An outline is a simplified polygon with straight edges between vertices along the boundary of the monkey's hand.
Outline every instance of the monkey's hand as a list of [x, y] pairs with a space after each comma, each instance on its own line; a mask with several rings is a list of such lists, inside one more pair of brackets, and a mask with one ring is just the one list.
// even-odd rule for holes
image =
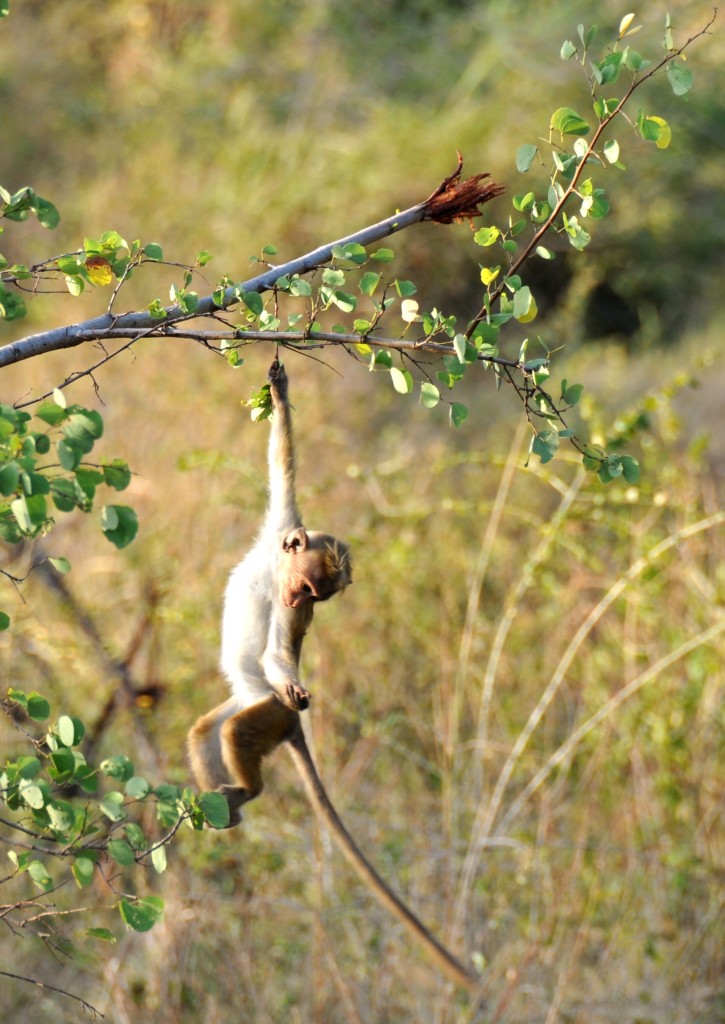
[[285, 370], [279, 360], [275, 359], [268, 372], [268, 377], [270, 384], [270, 393], [272, 398], [273, 406], [276, 407], [286, 404], [288, 396], [288, 378]]
[[284, 692], [282, 696], [283, 703], [294, 710], [301, 711], [308, 708], [311, 698], [311, 694], [296, 683], [288, 682], [284, 688]]

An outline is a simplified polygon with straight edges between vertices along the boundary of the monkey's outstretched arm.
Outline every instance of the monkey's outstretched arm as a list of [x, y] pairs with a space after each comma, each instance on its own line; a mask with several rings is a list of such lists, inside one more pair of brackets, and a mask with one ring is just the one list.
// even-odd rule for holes
[[283, 703], [293, 710], [300, 711], [309, 707], [310, 693], [300, 684], [298, 668], [302, 643], [307, 628], [311, 622], [313, 606], [311, 604], [296, 610], [277, 605], [273, 605], [270, 621], [268, 643], [262, 659], [262, 665], [267, 681]]
[[330, 829], [341, 851], [350, 864], [383, 905], [405, 926], [409, 933], [425, 952], [431, 961], [438, 965], [452, 982], [474, 994], [480, 994], [481, 982], [461, 964], [459, 960], [444, 947], [396, 895], [367, 860], [345, 827], [328, 797], [320, 778], [300, 727], [288, 741], [292, 757], [315, 813]]
[[296, 502], [295, 485], [295, 455], [290, 406], [288, 396], [288, 379], [283, 366], [276, 359], [268, 372], [273, 410], [268, 456], [269, 464], [269, 503], [266, 522], [272, 530], [278, 533], [289, 531], [301, 525], [301, 516]]

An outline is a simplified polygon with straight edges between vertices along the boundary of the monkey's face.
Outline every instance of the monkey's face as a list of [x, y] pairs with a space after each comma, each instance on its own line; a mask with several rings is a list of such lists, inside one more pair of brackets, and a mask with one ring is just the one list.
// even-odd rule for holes
[[281, 601], [288, 607], [295, 609], [300, 608], [309, 603], [325, 601], [351, 583], [350, 557], [347, 547], [326, 534], [298, 530], [285, 538], [278, 570]]

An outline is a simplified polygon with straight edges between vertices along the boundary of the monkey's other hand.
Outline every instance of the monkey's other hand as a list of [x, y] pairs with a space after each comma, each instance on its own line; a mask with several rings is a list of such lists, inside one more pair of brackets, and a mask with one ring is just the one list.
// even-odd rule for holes
[[268, 372], [268, 377], [271, 386], [270, 391], [273, 402], [275, 406], [286, 402], [288, 391], [288, 379], [285, 369], [278, 359], [275, 359]]
[[285, 688], [285, 703], [294, 710], [300, 711], [308, 708], [311, 698], [310, 693], [296, 684], [292, 683], [288, 683]]

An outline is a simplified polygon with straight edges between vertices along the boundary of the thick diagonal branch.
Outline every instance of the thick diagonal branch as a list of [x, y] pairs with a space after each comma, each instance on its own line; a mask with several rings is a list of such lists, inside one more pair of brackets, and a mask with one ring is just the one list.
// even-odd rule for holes
[[170, 325], [194, 318], [209, 316], [238, 302], [240, 293], [263, 292], [272, 289], [279, 277], [306, 274], [329, 262], [336, 247], [354, 243], [366, 246], [419, 222], [430, 221], [446, 224], [479, 216], [479, 207], [504, 190], [485, 173], [461, 181], [462, 161], [459, 153], [457, 169], [423, 202], [352, 234], [322, 246], [285, 264], [272, 267], [260, 275], [226, 289], [221, 303], [216, 302], [212, 294], [201, 298], [195, 313], [189, 314], [176, 305], [167, 308], [163, 319], [152, 317], [148, 311], [138, 311], [116, 316], [108, 313], [80, 323], [31, 335], [0, 348], [0, 368], [47, 352], [70, 348], [107, 337], [132, 336], [145, 331], [150, 336], [164, 334]]

